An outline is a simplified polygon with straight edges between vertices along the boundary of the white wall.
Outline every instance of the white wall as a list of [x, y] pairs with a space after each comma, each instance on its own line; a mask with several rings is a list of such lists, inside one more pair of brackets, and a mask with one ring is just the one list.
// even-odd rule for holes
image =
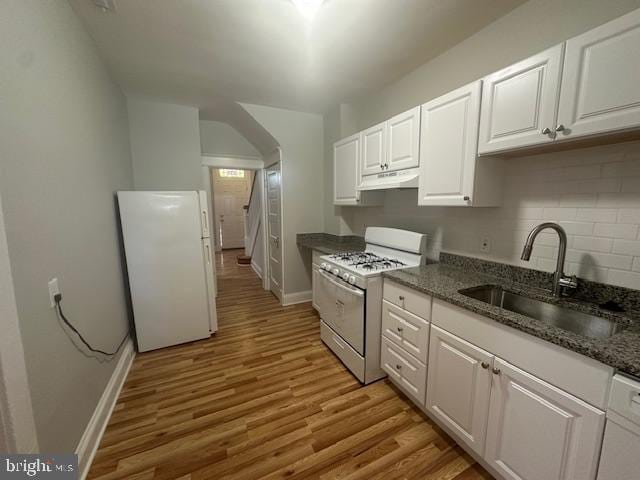
[[[340, 220], [326, 220], [325, 224], [336, 233], [363, 233], [366, 225], [395, 226], [429, 233], [429, 256], [435, 259], [441, 249], [481, 257], [479, 249], [480, 238], [486, 234], [492, 240], [492, 253], [485, 257], [545, 270], [554, 269], [557, 242], [550, 233], [540, 236], [531, 263], [520, 262], [519, 257], [526, 235], [533, 226], [546, 220], [563, 222], [570, 236], [569, 270], [583, 277], [640, 289], [640, 245], [637, 241], [640, 205], [636, 167], [632, 163], [639, 157], [640, 144], [632, 143], [527, 157], [515, 158], [507, 160], [506, 194], [503, 208], [455, 208], [417, 207], [417, 190], [387, 191], [384, 207], [370, 208], [343, 207], [335, 210]], [[339, 132], [341, 138], [533, 54], [640, 6], [640, 0], [619, 0], [604, 2], [593, 0], [530, 0], [466, 40], [377, 93], [362, 98], [349, 109], [325, 116], [325, 132]], [[333, 208], [330, 187], [325, 193], [326, 209]]]
[[302, 256], [306, 254], [296, 246], [296, 234], [322, 231], [324, 225], [323, 146], [323, 117], [319, 115], [292, 111], [269, 107], [253, 105], [242, 105], [276, 140], [282, 149], [282, 179], [283, 187], [282, 198], [284, 276], [283, 294], [287, 295], [310, 291], [311, 287], [310, 263]]
[[129, 96], [127, 100], [131, 141], [131, 150], [133, 165], [134, 184], [136, 190], [199, 190], [203, 188], [201, 166], [199, 113], [197, 108], [156, 102]]
[[259, 157], [260, 153], [251, 143], [234, 128], [230, 125], [222, 122], [202, 120], [199, 122], [200, 130], [201, 151], [202, 155], [220, 156]]
[[66, 313], [88, 340], [98, 348], [109, 349], [116, 347], [127, 331], [128, 319], [114, 198], [115, 190], [132, 188], [131, 160], [125, 99], [108, 74], [90, 37], [66, 1], [6, 0], [0, 2], [0, 189], [18, 314], [40, 449], [45, 452], [74, 451], [117, 362], [98, 361], [82, 351], [75, 336], [64, 329], [49, 302], [47, 283], [53, 276], [59, 279]]

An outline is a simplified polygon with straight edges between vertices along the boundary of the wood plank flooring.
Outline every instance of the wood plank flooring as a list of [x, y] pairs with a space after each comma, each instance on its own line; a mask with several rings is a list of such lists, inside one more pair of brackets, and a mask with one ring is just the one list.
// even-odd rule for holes
[[363, 388], [320, 341], [318, 315], [308, 303], [282, 308], [270, 292], [263, 291], [260, 281], [249, 266], [236, 266], [235, 257], [240, 251], [226, 251], [217, 257], [219, 280], [218, 314], [220, 331], [210, 339], [138, 355], [119, 398], [88, 477], [94, 479], [190, 479], [361, 479], [374, 480], [413, 479], [484, 480], [492, 478], [388, 382], [383, 380]]

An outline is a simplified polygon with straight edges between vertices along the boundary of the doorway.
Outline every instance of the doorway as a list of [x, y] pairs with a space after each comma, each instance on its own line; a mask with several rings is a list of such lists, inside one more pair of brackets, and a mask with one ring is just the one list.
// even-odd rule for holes
[[216, 251], [234, 249], [243, 249], [245, 245], [246, 229], [245, 214], [248, 207], [255, 173], [251, 170], [220, 168], [211, 168], [214, 219]]

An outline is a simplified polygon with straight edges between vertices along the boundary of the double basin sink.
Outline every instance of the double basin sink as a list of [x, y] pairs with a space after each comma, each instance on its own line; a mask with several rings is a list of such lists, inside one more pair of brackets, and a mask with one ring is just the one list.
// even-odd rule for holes
[[592, 315], [527, 297], [505, 290], [501, 286], [489, 285], [482, 286], [465, 289], [458, 291], [463, 295], [503, 309], [537, 319], [561, 329], [591, 338], [603, 339], [608, 338], [623, 330], [625, 326], [609, 319]]

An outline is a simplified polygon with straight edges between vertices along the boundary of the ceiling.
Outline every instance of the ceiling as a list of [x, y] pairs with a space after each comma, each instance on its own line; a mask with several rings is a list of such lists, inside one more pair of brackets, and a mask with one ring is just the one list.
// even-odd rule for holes
[[198, 107], [209, 107], [221, 101], [237, 101], [319, 113], [340, 102], [348, 102], [385, 86], [454, 45], [520, 4], [525, 0], [326, 0], [313, 21], [309, 22], [302, 17], [290, 0], [114, 0], [115, 12], [103, 12], [94, 5], [93, 0], [69, 0], [74, 10], [83, 20], [107, 62], [114, 77], [125, 92]]

